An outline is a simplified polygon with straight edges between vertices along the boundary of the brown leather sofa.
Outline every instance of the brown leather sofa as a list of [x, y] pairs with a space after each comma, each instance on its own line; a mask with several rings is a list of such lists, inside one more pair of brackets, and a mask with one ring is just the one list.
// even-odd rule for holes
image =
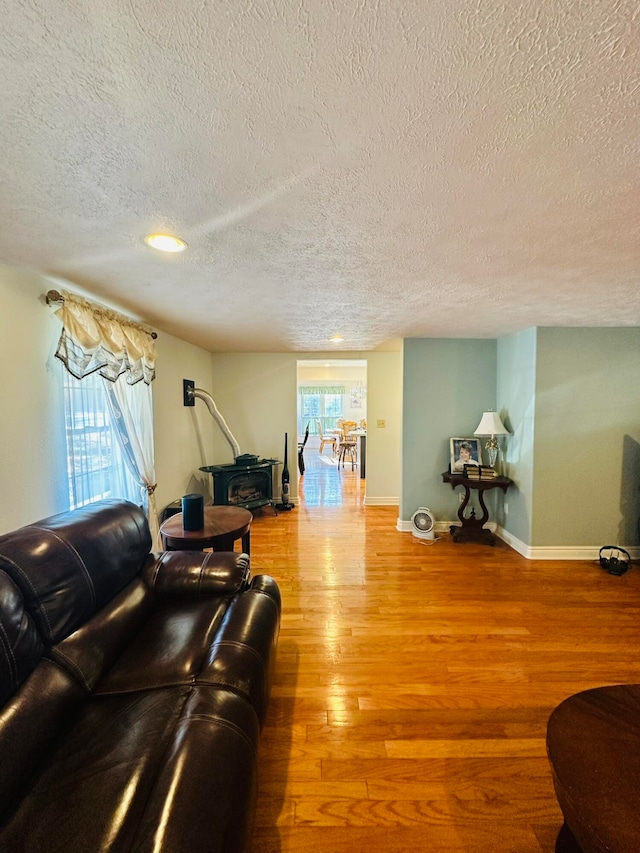
[[99, 853], [103, 851], [236, 853], [248, 849], [256, 794], [256, 755], [259, 733], [265, 718], [279, 627], [281, 600], [276, 582], [268, 576], [250, 577], [248, 556], [235, 553], [168, 552], [153, 555], [147, 521], [138, 506], [122, 501], [103, 501], [83, 509], [61, 514], [0, 536], [0, 846], [2, 853]]

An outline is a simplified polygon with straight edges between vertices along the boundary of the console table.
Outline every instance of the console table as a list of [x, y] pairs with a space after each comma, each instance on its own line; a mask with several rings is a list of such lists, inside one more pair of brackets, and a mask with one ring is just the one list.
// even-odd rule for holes
[[[512, 482], [509, 478], [501, 476], [489, 479], [466, 478], [463, 474], [444, 472], [442, 476], [444, 482], [449, 483], [454, 491], [457, 486], [462, 486], [465, 490], [464, 498], [458, 509], [458, 516], [462, 526], [451, 525], [450, 532], [454, 542], [473, 541], [484, 542], [491, 545], [495, 545], [496, 537], [489, 529], [484, 527], [489, 518], [489, 513], [484, 502], [484, 491], [499, 488], [505, 493]], [[477, 491], [482, 514], [481, 518], [477, 518], [473, 507], [469, 516], [463, 515], [469, 502], [471, 490]]]

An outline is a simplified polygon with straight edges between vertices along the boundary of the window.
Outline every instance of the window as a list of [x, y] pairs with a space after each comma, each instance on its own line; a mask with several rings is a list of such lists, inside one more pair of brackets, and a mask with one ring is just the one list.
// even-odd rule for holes
[[123, 498], [143, 506], [143, 490], [132, 474], [122, 454], [119, 439], [111, 425], [107, 401], [102, 379], [96, 372], [79, 380], [64, 369], [64, 399], [70, 510], [107, 497]]
[[310, 434], [318, 434], [318, 428], [317, 421], [320, 420], [323, 431], [336, 428], [338, 419], [343, 417], [343, 396], [346, 390], [341, 386], [301, 386], [299, 390], [300, 394], [300, 410], [299, 434], [304, 434], [306, 424], [310, 421]]

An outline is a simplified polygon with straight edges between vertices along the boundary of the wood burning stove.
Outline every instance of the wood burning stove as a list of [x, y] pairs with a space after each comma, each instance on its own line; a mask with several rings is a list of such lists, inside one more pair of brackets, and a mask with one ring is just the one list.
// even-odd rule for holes
[[260, 459], [246, 455], [248, 461], [239, 456], [234, 463], [219, 465], [204, 466], [199, 469], [212, 474], [213, 480], [213, 504], [218, 505], [239, 506], [250, 510], [261, 506], [270, 505], [275, 509], [273, 497], [273, 465], [278, 464], [278, 460], [272, 459]]
[[238, 506], [249, 510], [266, 505], [271, 505], [277, 513], [273, 498], [273, 466], [280, 463], [275, 459], [260, 459], [256, 454], [241, 454], [238, 443], [230, 431], [224, 419], [218, 410], [211, 395], [201, 389], [195, 388], [194, 381], [183, 379], [183, 405], [194, 406], [196, 397], [203, 400], [212, 415], [220, 427], [234, 454], [234, 463], [199, 467], [201, 471], [211, 473], [213, 478], [214, 505]]

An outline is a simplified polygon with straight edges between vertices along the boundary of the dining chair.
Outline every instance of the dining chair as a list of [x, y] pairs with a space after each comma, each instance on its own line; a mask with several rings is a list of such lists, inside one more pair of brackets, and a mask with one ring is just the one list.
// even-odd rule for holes
[[303, 441], [298, 443], [298, 464], [299, 472], [301, 476], [305, 473], [305, 466], [303, 454], [305, 446], [308, 440], [310, 428], [310, 422], [307, 422], [306, 429], [304, 435]]
[[350, 457], [352, 470], [355, 470], [355, 466], [357, 462], [357, 437], [349, 434], [349, 432], [357, 428], [357, 422], [353, 421], [342, 421], [342, 433], [338, 449], [338, 468], [341, 463], [344, 468], [345, 459]]
[[335, 436], [325, 436], [323, 433], [321, 421], [318, 418], [317, 423], [318, 428], [318, 432], [320, 439], [320, 445], [319, 452], [321, 455], [325, 444], [331, 445], [332, 450], [332, 454], [335, 455], [336, 451], [336, 446], [337, 442]]

